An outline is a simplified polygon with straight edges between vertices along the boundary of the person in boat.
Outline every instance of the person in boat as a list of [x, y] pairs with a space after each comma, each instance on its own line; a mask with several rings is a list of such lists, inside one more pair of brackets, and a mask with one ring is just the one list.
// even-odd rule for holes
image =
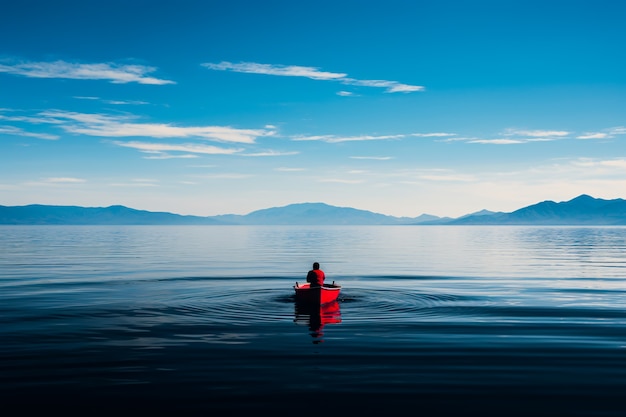
[[312, 267], [313, 269], [308, 272], [307, 277], [307, 282], [309, 282], [311, 287], [319, 287], [323, 286], [325, 278], [325, 274], [320, 268], [319, 262], [314, 262]]

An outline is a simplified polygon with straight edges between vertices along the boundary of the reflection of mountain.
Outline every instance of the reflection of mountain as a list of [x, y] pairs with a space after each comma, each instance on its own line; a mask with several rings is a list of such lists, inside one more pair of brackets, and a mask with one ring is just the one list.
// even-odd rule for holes
[[341, 323], [341, 315], [339, 303], [336, 301], [321, 305], [314, 305], [307, 303], [295, 303], [295, 315], [294, 322], [308, 325], [311, 337], [314, 338], [313, 343], [319, 343], [323, 342], [323, 329], [326, 324], [336, 324]]
[[552, 201], [546, 201], [520, 209], [510, 213], [494, 212], [483, 210], [454, 219], [437, 217], [425, 214], [414, 218], [390, 216], [346, 207], [336, 207], [321, 203], [305, 203], [271, 208], [255, 211], [246, 215], [221, 215], [209, 217], [193, 216], [184, 216], [171, 213], [142, 211], [120, 206], [114, 206], [103, 208], [90, 208], [70, 206], [53, 206], [39, 205], [17, 206], [0, 206], [0, 224], [116, 225], [609, 225], [626, 225], [626, 200], [620, 199], [608, 200], [596, 199], [587, 195], [582, 195], [569, 201], [557, 203]]

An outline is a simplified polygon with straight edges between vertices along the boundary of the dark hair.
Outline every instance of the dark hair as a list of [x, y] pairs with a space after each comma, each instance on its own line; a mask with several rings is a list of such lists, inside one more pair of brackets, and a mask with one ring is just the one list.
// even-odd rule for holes
[[313, 265], [313, 269], [319, 269], [320, 266], [318, 262], [314, 262]]

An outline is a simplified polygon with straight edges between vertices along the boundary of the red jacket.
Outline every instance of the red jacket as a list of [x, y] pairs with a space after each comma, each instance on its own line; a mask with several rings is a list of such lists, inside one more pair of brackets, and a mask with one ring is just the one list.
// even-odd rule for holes
[[325, 275], [323, 271], [319, 269], [315, 269], [317, 270], [310, 270], [307, 275], [307, 282], [311, 282], [311, 286], [322, 286], [324, 282], [325, 278]]

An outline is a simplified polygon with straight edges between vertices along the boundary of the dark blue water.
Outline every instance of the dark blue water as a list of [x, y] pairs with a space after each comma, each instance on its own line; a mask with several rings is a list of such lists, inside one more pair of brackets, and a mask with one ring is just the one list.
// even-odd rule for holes
[[[1, 226], [0, 233], [0, 395], [3, 403], [27, 411], [59, 411], [67, 414], [180, 412], [186, 415], [244, 415], [249, 412], [282, 415], [394, 415], [407, 412], [413, 415], [509, 415], [626, 416], [626, 228], [528, 227], [125, 227]], [[328, 278], [343, 286], [339, 302], [320, 310], [303, 308], [295, 303], [292, 286], [304, 278], [313, 261], [319, 261]]]

